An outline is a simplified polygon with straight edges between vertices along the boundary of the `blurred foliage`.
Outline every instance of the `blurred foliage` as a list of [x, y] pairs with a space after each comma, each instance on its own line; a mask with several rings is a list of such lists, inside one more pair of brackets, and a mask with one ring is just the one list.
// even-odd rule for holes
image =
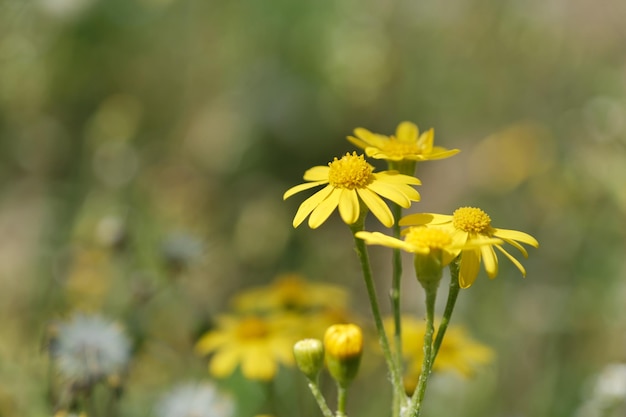
[[[626, 65], [624, 58], [626, 3], [605, 0], [539, 1], [454, 0], [447, 2], [323, 0], [210, 1], [188, 0], [0, 0], [0, 315], [0, 417], [51, 415], [54, 407], [47, 388], [48, 357], [43, 346], [49, 324], [78, 310], [97, 311], [120, 321], [132, 336], [134, 352], [121, 405], [124, 416], [143, 416], [160, 393], [186, 378], [207, 378], [205, 363], [193, 355], [193, 344], [238, 289], [269, 282], [277, 273], [293, 270], [350, 288], [363, 315], [368, 314], [358, 269], [346, 228], [336, 219], [315, 232], [290, 228], [297, 201], [281, 202], [283, 191], [299, 182], [305, 169], [352, 149], [345, 138], [357, 125], [389, 135], [401, 120], [415, 121], [423, 130], [434, 126], [437, 144], [463, 151], [449, 160], [419, 165], [423, 201], [415, 210], [450, 213], [460, 205], [478, 205], [491, 214], [494, 225], [528, 231], [542, 244], [527, 262], [528, 278], [523, 281], [515, 269], [504, 265], [500, 279], [489, 283], [484, 274], [461, 298], [456, 317], [497, 352], [498, 364], [469, 383], [443, 378], [434, 380], [427, 415], [563, 417], [572, 415], [586, 397], [584, 383], [610, 362], [626, 362], [626, 265], [624, 261], [626, 230]], [[237, 375], [224, 383], [248, 401], [241, 416], [264, 411], [282, 415], [279, 410], [261, 410], [267, 389], [277, 396], [298, 384], [301, 404], [311, 404], [302, 380], [281, 373], [273, 386], [249, 385]], [[419, 315], [422, 295], [407, 274], [404, 307]], [[381, 415], [381, 407], [352, 400], [348, 406], [361, 416]], [[383, 278], [389, 261], [382, 251], [372, 251]], [[358, 378], [354, 388], [379, 393], [379, 385]], [[383, 295], [389, 283], [381, 277], [380, 290]]]

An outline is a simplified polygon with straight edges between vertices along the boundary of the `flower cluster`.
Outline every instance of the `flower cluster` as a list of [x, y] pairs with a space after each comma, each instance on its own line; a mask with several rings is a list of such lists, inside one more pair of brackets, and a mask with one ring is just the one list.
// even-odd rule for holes
[[254, 380], [271, 380], [276, 374], [280, 365], [290, 366], [294, 365], [293, 346], [297, 340], [310, 337], [320, 338], [328, 326], [334, 323], [346, 321], [348, 316], [346, 310], [348, 299], [347, 293], [340, 287], [328, 284], [310, 282], [297, 274], [285, 274], [279, 276], [269, 285], [249, 289], [238, 294], [232, 300], [233, 312], [217, 317], [215, 327], [204, 334], [196, 344], [196, 351], [201, 354], [212, 354], [209, 361], [209, 373], [215, 377], [222, 378], [231, 375], [239, 366], [242, 373], [246, 378]]

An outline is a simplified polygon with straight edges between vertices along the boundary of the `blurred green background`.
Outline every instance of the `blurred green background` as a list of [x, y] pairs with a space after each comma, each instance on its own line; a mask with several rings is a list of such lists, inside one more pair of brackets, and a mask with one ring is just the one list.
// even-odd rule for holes
[[[410, 120], [424, 130], [434, 126], [436, 144], [463, 151], [448, 160], [423, 163], [418, 167], [423, 201], [410, 210], [450, 214], [457, 206], [478, 205], [490, 214], [495, 226], [526, 231], [540, 240], [540, 249], [530, 251], [525, 280], [511, 264], [503, 261], [498, 278], [491, 283], [482, 272], [473, 288], [462, 292], [455, 320], [497, 351], [498, 361], [471, 381], [436, 380], [429, 395], [428, 416], [570, 417], [588, 399], [590, 381], [606, 364], [626, 361], [626, 54], [626, 3], [604, 0], [497, 1], [493, 0], [410, 1], [278, 0], [219, 1], [181, 0], [0, 0], [0, 413], [2, 417], [52, 415], [46, 378], [48, 366], [45, 342], [49, 324], [77, 310], [97, 311], [122, 323], [132, 336], [135, 350], [122, 407], [124, 416], [146, 416], [159, 393], [177, 380], [206, 377], [206, 364], [191, 353], [195, 339], [238, 289], [269, 282], [279, 272], [296, 270], [316, 280], [335, 282], [352, 289], [354, 309], [370, 317], [348, 230], [335, 215], [317, 231], [290, 227], [301, 196], [282, 202], [283, 191], [300, 182], [304, 171], [353, 149], [345, 139], [356, 126], [391, 135], [399, 121]], [[202, 243], [202, 254], [174, 280], [163, 245], [174, 233]], [[387, 312], [388, 254], [379, 248], [371, 251], [377, 266], [383, 309]], [[421, 314], [421, 296], [408, 270], [404, 298], [406, 310]], [[370, 407], [356, 396], [349, 401], [354, 415], [378, 416], [387, 406]], [[387, 382], [381, 376], [360, 382], [360, 389], [376, 391]], [[165, 285], [167, 289], [142, 305], [143, 296]]]

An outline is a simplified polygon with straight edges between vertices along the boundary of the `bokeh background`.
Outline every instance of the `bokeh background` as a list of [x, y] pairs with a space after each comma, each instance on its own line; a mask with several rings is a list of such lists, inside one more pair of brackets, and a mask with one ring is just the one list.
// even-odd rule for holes
[[[345, 139], [356, 126], [391, 135], [399, 122], [409, 119], [424, 129], [434, 127], [437, 144], [463, 151], [453, 158], [418, 165], [423, 201], [410, 210], [449, 213], [459, 206], [476, 205], [490, 213], [494, 226], [523, 230], [537, 237], [541, 247], [531, 251], [525, 280], [513, 266], [503, 261], [498, 278], [491, 283], [483, 273], [472, 288], [462, 292], [455, 319], [497, 352], [497, 360], [472, 380], [437, 379], [429, 395], [428, 416], [562, 417], [575, 415], [593, 394], [593, 378], [608, 364], [626, 361], [626, 29], [626, 3], [608, 0], [538, 1], [454, 0], [443, 2], [403, 0], [236, 0], [0, 0], [0, 417], [52, 415], [46, 345], [50, 324], [80, 310], [96, 311], [120, 322], [133, 338], [133, 359], [121, 407], [125, 416], [147, 416], [158, 395], [178, 380], [207, 377], [206, 361], [193, 355], [193, 343], [234, 293], [249, 286], [264, 284], [283, 271], [299, 271], [314, 280], [339, 283], [351, 290], [354, 309], [367, 320], [369, 312], [348, 230], [336, 216], [316, 231], [290, 226], [301, 195], [282, 202], [283, 191], [300, 182], [304, 171], [353, 149]], [[263, 389], [240, 379], [229, 384], [247, 399], [242, 416], [259, 412]], [[372, 249], [385, 312], [388, 253]], [[406, 272], [405, 310], [421, 314], [421, 295]], [[364, 395], [349, 399], [353, 415], [372, 416], [388, 408], [368, 406]], [[365, 374], [358, 389], [376, 391], [386, 384], [384, 375]], [[172, 258], [189, 264], [172, 272]], [[319, 415], [309, 408], [298, 415]]]

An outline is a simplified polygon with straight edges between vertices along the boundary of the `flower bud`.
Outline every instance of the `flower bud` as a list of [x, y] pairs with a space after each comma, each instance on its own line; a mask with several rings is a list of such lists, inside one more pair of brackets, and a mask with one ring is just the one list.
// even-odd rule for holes
[[324, 346], [326, 350], [326, 359], [328, 368], [331, 375], [339, 384], [345, 386], [353, 380], [358, 371], [363, 348], [363, 338], [361, 329], [357, 325], [351, 324], [337, 324], [329, 327], [326, 331], [324, 338]]
[[316, 379], [324, 364], [324, 348], [322, 342], [317, 339], [305, 339], [296, 343], [293, 348], [294, 355], [298, 368], [304, 373], [307, 378], [312, 380]]
[[437, 289], [441, 280], [443, 272], [442, 253], [441, 249], [431, 249], [430, 253], [426, 254], [415, 254], [414, 261], [414, 265], [417, 278], [420, 283], [427, 291], [431, 289]]

